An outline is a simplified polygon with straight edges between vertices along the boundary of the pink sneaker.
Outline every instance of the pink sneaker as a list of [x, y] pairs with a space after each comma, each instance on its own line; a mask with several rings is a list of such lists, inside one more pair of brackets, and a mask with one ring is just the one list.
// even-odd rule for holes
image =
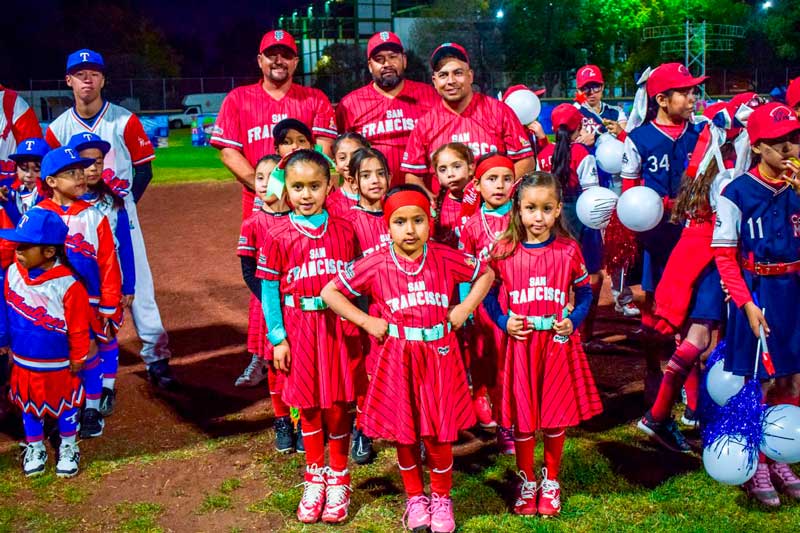
[[473, 399], [473, 408], [479, 423], [482, 428], [493, 428], [497, 426], [497, 422], [493, 419], [492, 408], [487, 396], [483, 395]]
[[515, 448], [513, 436], [513, 430], [499, 426], [497, 428], [497, 445], [499, 453], [503, 455], [515, 455]]
[[800, 478], [796, 475], [787, 463], [775, 463], [769, 465], [770, 477], [778, 491], [794, 499], [800, 499]]
[[431, 500], [424, 495], [415, 496], [408, 499], [405, 512], [402, 519], [405, 528], [415, 532], [427, 531], [431, 524], [431, 518], [429, 510]]
[[328, 467], [325, 477], [326, 488], [325, 491], [325, 505], [321, 517], [323, 522], [330, 523], [338, 523], [343, 521], [347, 518], [350, 501], [350, 496], [352, 489], [350, 486], [350, 475], [347, 469], [338, 473]]
[[762, 504], [769, 507], [776, 507], [780, 506], [780, 500], [770, 478], [770, 467], [765, 463], [759, 463], [755, 474], [752, 478], [742, 485], [748, 496]]
[[560, 492], [560, 485], [557, 480], [548, 478], [547, 468], [542, 468], [542, 480], [540, 486], [540, 493], [538, 505], [538, 513], [544, 517], [555, 516], [559, 514], [561, 509]]
[[435, 493], [431, 495], [431, 503], [429, 508], [430, 514], [430, 527], [432, 533], [452, 533], [456, 527], [452, 503], [452, 499], [448, 496], [440, 496]]
[[513, 510], [516, 515], [532, 516], [537, 514], [537, 502], [536, 498], [537, 488], [536, 480], [529, 481], [526, 474], [521, 471], [518, 474], [521, 479], [518, 489], [518, 495]]
[[297, 517], [300, 522], [307, 523], [314, 523], [319, 520], [325, 501], [325, 478], [326, 468], [314, 466], [308, 466], [305, 474], [304, 491], [297, 510]]

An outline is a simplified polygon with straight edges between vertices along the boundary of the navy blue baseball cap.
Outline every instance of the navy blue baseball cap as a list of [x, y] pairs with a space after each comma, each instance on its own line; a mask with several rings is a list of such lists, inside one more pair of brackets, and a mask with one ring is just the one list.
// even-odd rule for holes
[[23, 140], [18, 144], [16, 153], [10, 155], [9, 159], [19, 163], [20, 160], [41, 159], [50, 151], [50, 147], [44, 138], [38, 138], [34, 137]]
[[46, 245], [63, 245], [68, 234], [68, 227], [57, 213], [40, 207], [34, 207], [26, 212], [20, 219], [15, 229], [0, 230], [0, 238], [13, 242]]
[[105, 70], [104, 60], [101, 54], [89, 49], [81, 49], [74, 52], [68, 56], [66, 64], [66, 73], [70, 74], [75, 71], [84, 69], [95, 70], [102, 72]]
[[108, 153], [110, 149], [110, 143], [104, 140], [99, 136], [93, 133], [85, 132], [73, 135], [68, 142], [67, 146], [79, 152], [86, 149], [93, 148], [99, 149], [104, 155]]
[[93, 164], [95, 160], [87, 158], [81, 158], [78, 153], [74, 148], [66, 147], [60, 147], [52, 150], [45, 155], [42, 161], [41, 168], [41, 176], [43, 180], [50, 176], [54, 176], [68, 167], [77, 166], [85, 168]]

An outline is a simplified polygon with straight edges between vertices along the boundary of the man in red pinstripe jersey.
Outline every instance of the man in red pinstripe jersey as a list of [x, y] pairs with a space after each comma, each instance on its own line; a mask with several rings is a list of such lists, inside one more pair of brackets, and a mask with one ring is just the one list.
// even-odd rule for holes
[[514, 113], [507, 105], [485, 95], [473, 92], [472, 85], [474, 77], [466, 50], [457, 43], [443, 43], [432, 53], [431, 60], [434, 86], [441, 97], [441, 102], [420, 118], [409, 139], [401, 166], [405, 173], [405, 182], [425, 187], [430, 192], [439, 191], [438, 183], [432, 183], [431, 154], [442, 145], [452, 142], [459, 142], [468, 146], [477, 157], [490, 152], [504, 153], [515, 162], [515, 176], [521, 176], [535, 167], [531, 146], [526, 132]]
[[257, 58], [263, 77], [258, 83], [235, 88], [224, 100], [209, 143], [220, 150], [222, 162], [243, 186], [243, 220], [253, 212], [255, 164], [263, 156], [274, 152], [272, 130], [277, 123], [286, 118], [298, 119], [310, 128], [317, 143], [330, 155], [333, 140], [337, 134], [333, 109], [327, 97], [319, 90], [292, 83], [292, 77], [299, 62], [295, 40], [289, 33], [282, 30], [275, 30], [265, 34], [262, 38]]
[[373, 82], [350, 93], [343, 98], [336, 108], [336, 120], [340, 132], [353, 131], [359, 133], [369, 140], [371, 146], [379, 150], [386, 156], [391, 176], [390, 187], [404, 182], [404, 173], [399, 166], [410, 134], [419, 118], [439, 101], [439, 97], [431, 85], [404, 79], [407, 60], [401, 40], [395, 33], [383, 31], [372, 36], [367, 45], [368, 67], [373, 77]]

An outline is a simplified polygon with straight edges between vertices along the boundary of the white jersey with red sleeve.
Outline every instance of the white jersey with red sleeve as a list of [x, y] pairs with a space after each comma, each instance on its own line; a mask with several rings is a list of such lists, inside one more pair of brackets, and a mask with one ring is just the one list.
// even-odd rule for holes
[[[427, 187], [431, 188], [432, 172], [431, 154], [438, 148], [446, 143], [457, 142], [465, 144], [472, 150], [476, 157], [491, 152], [504, 153], [514, 161], [533, 156], [528, 135], [512, 110], [505, 104], [493, 98], [476, 92], [467, 107], [462, 113], [457, 114], [450, 110], [441, 102], [420, 118], [408, 141], [401, 165], [403, 172], [414, 174], [423, 178]], [[439, 187], [434, 184], [434, 192]]]
[[34, 137], [42, 137], [42, 132], [37, 118], [32, 108], [30, 108], [26, 101], [15, 92], [0, 85], [0, 102], [2, 109], [0, 116], [0, 181], [11, 180], [16, 178], [15, 172], [16, 168], [15, 163], [7, 157], [16, 152], [18, 144], [23, 140]]
[[365, 256], [375, 252], [392, 242], [384, 215], [382, 211], [368, 211], [357, 204], [345, 213], [343, 218], [351, 223], [355, 232], [356, 244], [356, 256], [364, 255]]
[[109, 171], [114, 173], [115, 188], [124, 191], [124, 197], [130, 194], [134, 172], [133, 167], [156, 159], [154, 149], [138, 117], [126, 109], [106, 101], [93, 123], [89, 124], [78, 115], [73, 108], [57, 117], [48, 127], [45, 138], [52, 147], [66, 145], [72, 136], [79, 133], [88, 132], [94, 133], [110, 143], [111, 147], [104, 160], [104, 172]]
[[299, 120], [309, 127], [315, 137], [335, 138], [337, 134], [333, 109], [327, 97], [320, 90], [293, 83], [287, 93], [278, 101], [267, 93], [260, 83], [235, 88], [224, 98], [209, 144], [219, 149], [232, 148], [241, 152], [253, 167], [262, 156], [275, 153], [274, 141], [272, 133], [275, 125], [287, 118], [293, 118]]
[[395, 97], [390, 97], [376, 89], [373, 83], [352, 91], [341, 100], [336, 108], [336, 121], [340, 132], [350, 131], [359, 133], [369, 141], [372, 147], [378, 149], [386, 156], [392, 178], [390, 186], [404, 183], [404, 173], [399, 166], [410, 135], [420, 117], [440, 101], [439, 95], [431, 85], [410, 80], [404, 80], [402, 89]]

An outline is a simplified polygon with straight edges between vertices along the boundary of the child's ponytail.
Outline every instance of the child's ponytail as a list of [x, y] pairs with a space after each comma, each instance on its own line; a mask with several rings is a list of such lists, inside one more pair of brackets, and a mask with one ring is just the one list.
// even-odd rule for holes
[[567, 188], [569, 181], [571, 170], [571, 153], [572, 133], [565, 124], [561, 124], [556, 131], [556, 140], [552, 162], [552, 174], [558, 178], [562, 190]]

